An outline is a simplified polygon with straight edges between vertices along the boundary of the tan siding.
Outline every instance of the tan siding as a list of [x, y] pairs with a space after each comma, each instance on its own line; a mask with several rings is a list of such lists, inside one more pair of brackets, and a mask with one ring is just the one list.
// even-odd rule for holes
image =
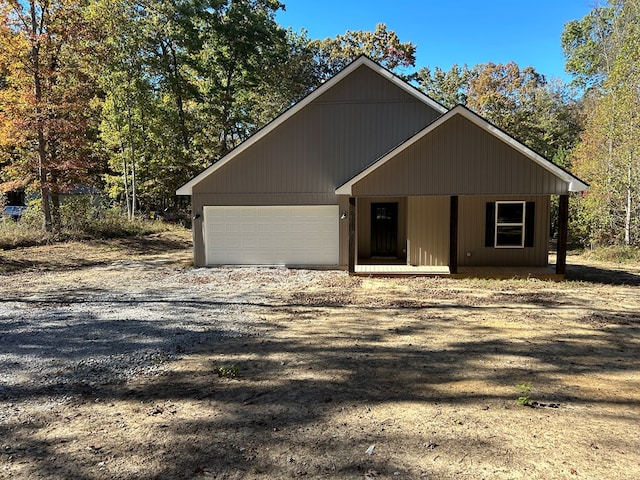
[[439, 117], [438, 113], [388, 80], [366, 67], [362, 66], [262, 139], [192, 188], [195, 195], [208, 192], [225, 193], [332, 193], [336, 187], [354, 176], [375, 160]]
[[[203, 205], [285, 205], [308, 204], [340, 204], [340, 211], [348, 211], [348, 199], [336, 197], [335, 188], [350, 179], [378, 158], [436, 119], [440, 114], [388, 80], [366, 67], [362, 66], [262, 139], [198, 184], [193, 187], [192, 203], [194, 212], [201, 211]], [[348, 221], [340, 221], [340, 265], [348, 265]], [[204, 265], [204, 249], [199, 223], [194, 223], [194, 261], [196, 265]]]
[[407, 195], [474, 195], [493, 194], [497, 195], [512, 194], [566, 194], [568, 187], [566, 183], [507, 144], [458, 114], [404, 150], [353, 186], [353, 194], [357, 196], [380, 195], [400, 196]]
[[349, 197], [341, 197], [339, 200], [339, 209], [341, 216], [344, 212], [347, 215], [346, 218], [341, 218], [339, 225], [339, 265], [346, 268], [348, 264], [349, 254], [349, 222], [348, 218], [349, 206]]
[[[548, 239], [550, 224], [550, 202], [548, 196], [512, 195], [510, 196], [471, 196], [459, 198], [459, 212], [458, 265], [463, 266], [532, 266], [545, 267], [548, 262]], [[495, 202], [497, 200], [506, 200], [536, 202], [535, 214], [536, 218], [534, 229], [535, 234], [534, 247], [506, 249], [498, 249], [491, 247], [485, 247], [486, 202]]]
[[438, 196], [434, 197], [410, 197], [408, 203], [408, 238], [407, 243], [408, 247], [407, 260], [410, 265], [419, 266], [447, 266], [449, 262], [449, 222], [450, 200], [448, 196]]

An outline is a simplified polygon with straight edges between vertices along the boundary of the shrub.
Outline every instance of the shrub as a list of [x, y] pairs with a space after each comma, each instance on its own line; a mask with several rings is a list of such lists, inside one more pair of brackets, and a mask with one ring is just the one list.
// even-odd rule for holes
[[41, 227], [34, 227], [26, 223], [13, 221], [14, 220], [4, 219], [0, 221], [0, 250], [21, 247], [40, 245], [48, 243], [52, 240], [52, 236]]
[[592, 250], [585, 250], [585, 256], [598, 261], [614, 263], [632, 263], [640, 261], [640, 248], [629, 246], [611, 246], [607, 247], [599, 247]]
[[29, 204], [29, 208], [23, 217], [17, 222], [7, 219], [0, 221], [0, 249], [5, 249], [46, 244], [56, 241], [103, 239], [146, 235], [176, 228], [161, 221], [152, 221], [140, 219], [129, 220], [119, 207], [105, 207], [95, 198], [88, 196], [78, 196], [64, 199], [60, 206], [60, 227], [54, 232], [48, 232], [43, 229], [41, 203], [38, 199]]

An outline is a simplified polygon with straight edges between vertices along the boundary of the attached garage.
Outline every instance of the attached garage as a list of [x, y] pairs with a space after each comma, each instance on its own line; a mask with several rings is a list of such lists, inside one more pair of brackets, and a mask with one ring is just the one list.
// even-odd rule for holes
[[550, 196], [559, 195], [557, 276], [565, 275], [569, 193], [587, 190], [587, 185], [460, 104], [450, 111], [363, 55], [177, 190], [176, 194], [192, 197], [194, 265], [273, 265], [346, 268], [352, 273], [385, 272], [447, 271], [452, 275], [474, 274], [475, 268], [506, 268], [507, 275], [547, 271]]
[[339, 210], [337, 205], [295, 206], [207, 206], [203, 208], [205, 255], [207, 265], [270, 265], [333, 266], [339, 265]]

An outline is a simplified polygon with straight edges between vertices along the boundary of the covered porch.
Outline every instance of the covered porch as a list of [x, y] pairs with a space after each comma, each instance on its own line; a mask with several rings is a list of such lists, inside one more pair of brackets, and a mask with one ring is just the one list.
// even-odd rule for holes
[[529, 278], [559, 281], [565, 277], [568, 212], [568, 195], [560, 195], [559, 207], [557, 252], [554, 264], [549, 263], [549, 246], [548, 235], [550, 219], [548, 195], [537, 198], [536, 231], [535, 246], [507, 249], [488, 247], [485, 243], [484, 205], [487, 199], [483, 197], [462, 197], [453, 195], [437, 197], [349, 197], [349, 272], [354, 275], [367, 276], [423, 276], [465, 278], [494, 278], [498, 279]]

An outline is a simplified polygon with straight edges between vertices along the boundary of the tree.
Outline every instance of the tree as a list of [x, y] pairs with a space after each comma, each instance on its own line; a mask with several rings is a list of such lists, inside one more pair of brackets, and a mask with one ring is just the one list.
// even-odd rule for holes
[[411, 80], [417, 82], [422, 90], [433, 99], [450, 109], [459, 104], [466, 105], [467, 101], [470, 80], [472, 72], [465, 64], [462, 68], [455, 63], [447, 73], [439, 67], [436, 67], [433, 72], [427, 67], [423, 67], [415, 74], [411, 76]]
[[309, 91], [309, 84], [315, 84], [311, 50], [307, 38], [282, 29], [274, 20], [275, 12], [283, 6], [274, 0], [164, 0], [153, 2], [146, 0], [97, 0], [92, 8], [92, 19], [101, 27], [103, 40], [96, 50], [100, 68], [97, 73], [105, 96], [101, 134], [102, 145], [110, 160], [110, 171], [106, 179], [112, 196], [126, 200], [130, 214], [142, 206], [158, 205], [173, 197], [175, 189], [204, 167], [213, 163], [286, 107]]
[[379, 23], [374, 32], [362, 31], [348, 31], [343, 35], [339, 35], [334, 38], [313, 41], [313, 46], [316, 51], [316, 61], [320, 69], [321, 80], [325, 80], [333, 76], [360, 55], [366, 55], [386, 68], [391, 70], [395, 70], [402, 67], [410, 67], [415, 65], [415, 56], [416, 46], [410, 42], [401, 42], [396, 33], [388, 29], [384, 23]]
[[617, 13], [615, 7], [611, 5], [596, 8], [580, 20], [572, 20], [566, 24], [561, 37], [561, 41], [566, 60], [565, 68], [567, 72], [573, 75], [573, 83], [582, 88], [601, 86], [611, 70], [617, 50], [617, 34], [613, 35], [618, 25], [615, 21]]
[[217, 8], [200, 11], [196, 19], [197, 27], [203, 41], [202, 49], [198, 53], [198, 80], [203, 109], [201, 113], [217, 128], [215, 140], [214, 154], [216, 158], [224, 155], [253, 132], [256, 127], [252, 114], [246, 103], [249, 93], [260, 86], [263, 79], [274, 65], [283, 60], [280, 56], [286, 40], [286, 31], [277, 25], [274, 18], [276, 11], [283, 6], [278, 2], [270, 0], [235, 0], [220, 3]]
[[463, 104], [501, 128], [514, 137], [548, 158], [552, 158], [572, 148], [582, 127], [582, 121], [579, 107], [564, 85], [558, 82], [549, 82], [531, 67], [521, 68], [513, 62], [505, 64], [490, 63], [477, 65], [470, 69], [466, 65], [462, 67], [455, 65], [447, 72], [437, 68], [432, 72], [427, 68], [420, 69], [413, 78], [422, 90], [436, 100], [451, 108], [458, 104]]
[[308, 94], [321, 83], [320, 67], [315, 63], [315, 56], [314, 42], [309, 39], [305, 31], [298, 33], [288, 30], [286, 34], [285, 43], [278, 45], [281, 50], [276, 57], [278, 61], [273, 62], [263, 75], [259, 84], [248, 92], [244, 99], [247, 103], [248, 109], [252, 114], [255, 129], [267, 123]]
[[576, 170], [591, 186], [588, 195], [580, 200], [581, 205], [578, 220], [582, 226], [583, 242], [593, 245], [640, 245], [640, 141], [637, 136], [640, 126], [640, 72], [638, 68], [640, 61], [640, 0], [627, 0], [613, 3], [611, 8], [614, 15], [611, 35], [617, 35], [616, 41], [606, 38], [606, 44], [615, 46], [615, 50], [607, 49], [609, 69], [604, 74], [604, 79], [589, 92], [590, 105], [586, 129], [579, 145], [574, 152], [573, 160]]
[[11, 58], [12, 62], [3, 62], [5, 88], [1, 90], [3, 108], [2, 117], [3, 147], [4, 155], [12, 157], [3, 170], [4, 178], [39, 190], [42, 198], [43, 222], [47, 231], [59, 226], [59, 195], [95, 173], [96, 159], [92, 156], [90, 147], [93, 136], [94, 118], [91, 103], [96, 93], [94, 81], [86, 72], [87, 41], [92, 35], [83, 19], [81, 5], [78, 0], [63, 0], [53, 3], [43, 0], [8, 0], [2, 7], [0, 57]]

